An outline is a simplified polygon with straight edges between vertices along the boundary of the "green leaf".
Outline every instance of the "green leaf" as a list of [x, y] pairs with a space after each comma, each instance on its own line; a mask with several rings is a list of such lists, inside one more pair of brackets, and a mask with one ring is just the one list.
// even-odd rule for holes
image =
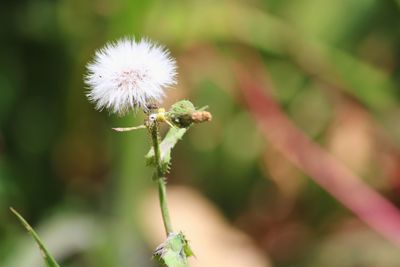
[[172, 233], [168, 236], [167, 240], [156, 249], [153, 255], [161, 264], [165, 264], [169, 267], [189, 267], [188, 263], [187, 258], [194, 255], [190, 247], [186, 238], [182, 232], [178, 233], [179, 234]]
[[26, 221], [17, 211], [10, 207], [11, 212], [13, 212], [21, 223], [26, 229], [33, 238], [37, 244], [43, 257], [47, 267], [60, 267], [53, 257], [49, 252], [37, 234], [33, 229]]
[[[182, 137], [193, 123], [192, 114], [195, 112], [202, 111], [208, 108], [208, 106], [203, 107], [197, 110], [190, 101], [186, 100], [181, 100], [172, 105], [170, 109], [166, 114], [167, 120], [176, 127], [171, 127], [163, 140], [160, 144], [160, 156], [162, 172], [165, 173], [169, 172], [171, 157], [171, 150]], [[155, 165], [156, 163], [154, 156], [154, 151], [152, 147], [146, 156], [146, 161], [147, 165]]]
[[[161, 165], [164, 173], [168, 172], [171, 159], [171, 151], [172, 149], [176, 144], [183, 136], [186, 132], [188, 128], [170, 128], [170, 129], [160, 145], [160, 151]], [[154, 151], [152, 147], [146, 156], [146, 161], [148, 165], [155, 165]]]

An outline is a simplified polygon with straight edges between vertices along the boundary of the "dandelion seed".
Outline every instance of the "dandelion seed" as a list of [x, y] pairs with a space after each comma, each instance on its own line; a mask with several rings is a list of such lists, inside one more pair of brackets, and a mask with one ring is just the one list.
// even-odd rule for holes
[[105, 108], [115, 113], [122, 115], [131, 110], [138, 108], [146, 110], [148, 104], [161, 102], [165, 94], [164, 89], [176, 84], [176, 62], [170, 55], [169, 51], [161, 46], [153, 43], [149, 40], [143, 39], [137, 42], [132, 39], [125, 38], [113, 43], [108, 44], [103, 48], [97, 51], [93, 61], [87, 65], [88, 72], [85, 81], [89, 88], [87, 95], [90, 101], [96, 104], [96, 108], [100, 110]]

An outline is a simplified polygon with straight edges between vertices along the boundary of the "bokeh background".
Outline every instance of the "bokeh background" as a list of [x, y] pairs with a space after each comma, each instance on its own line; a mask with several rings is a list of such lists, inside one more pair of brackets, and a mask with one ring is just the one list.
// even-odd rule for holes
[[[145, 131], [115, 133], [110, 128], [137, 125], [143, 121], [143, 114], [132, 114], [122, 118], [95, 110], [85, 97], [84, 68], [95, 51], [107, 42], [124, 36], [147, 37], [166, 45], [177, 59], [179, 67], [179, 85], [169, 91], [165, 106], [183, 98], [191, 99], [198, 107], [208, 105], [214, 117], [213, 122], [194, 126], [173, 151], [173, 163], [168, 182], [168, 191], [174, 226], [186, 233], [197, 256], [190, 266], [268, 266], [383, 267], [400, 266], [399, 243], [393, 238], [385, 238], [378, 227], [372, 229], [363, 217], [351, 210], [351, 198], [341, 200], [341, 190], [346, 190], [347, 176], [340, 177], [332, 186], [320, 186], [315, 183], [337, 168], [347, 168], [370, 190], [378, 192], [393, 205], [400, 206], [400, 112], [399, 105], [400, 65], [400, 2], [396, 0], [240, 0], [142, 1], [21, 0], [0, 2], [0, 262], [1, 267], [44, 266], [36, 246], [7, 208], [13, 205], [35, 227], [63, 267], [155, 266], [150, 254], [163, 238], [162, 225], [150, 169], [145, 166], [144, 156], [150, 143]], [[279, 135], [288, 132], [279, 127], [288, 121], [295, 125], [289, 132], [301, 133], [320, 149], [311, 155], [306, 149], [302, 158], [312, 158], [318, 168], [319, 154], [330, 153], [333, 161], [328, 170], [321, 160], [321, 172], [307, 172], [307, 163], [293, 161], [291, 148], [303, 149], [300, 139], [281, 149]], [[275, 134], [260, 130], [260, 125], [268, 125], [270, 117], [254, 116], [253, 106], [278, 105], [280, 114], [274, 124]], [[246, 93], [255, 88], [267, 95], [268, 101], [253, 103]], [[374, 208], [376, 203], [365, 195], [365, 190], [353, 190], [351, 195]], [[397, 217], [387, 217], [395, 226]], [[400, 228], [392, 234], [399, 237]]]

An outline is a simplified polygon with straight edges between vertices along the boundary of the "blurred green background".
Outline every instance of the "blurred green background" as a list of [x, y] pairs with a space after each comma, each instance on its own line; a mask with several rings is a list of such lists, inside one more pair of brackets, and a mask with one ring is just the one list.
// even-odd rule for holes
[[[127, 36], [148, 37], [167, 46], [177, 60], [179, 68], [179, 85], [170, 91], [165, 107], [182, 98], [188, 98], [199, 107], [209, 105], [214, 122], [193, 127], [173, 151], [173, 163], [168, 185], [171, 189], [171, 198], [185, 203], [183, 214], [172, 222], [189, 220], [194, 212], [203, 214], [203, 220], [191, 221], [194, 231], [203, 231], [206, 240], [221, 238], [221, 247], [214, 247], [210, 241], [205, 249], [215, 253], [205, 259], [201, 251], [192, 266], [367, 266], [400, 266], [399, 249], [378, 235], [296, 168], [267, 141], [257, 129], [240, 92], [234, 66], [241, 65], [253, 72], [260, 73], [273, 84], [272, 95], [297, 127], [395, 204], [400, 204], [400, 112], [399, 105], [400, 65], [400, 2], [395, 0], [241, 0], [141, 1], [19, 0], [0, 3], [0, 184], [0, 267], [44, 266], [34, 244], [7, 208], [13, 205], [35, 227], [63, 267], [154, 266], [150, 255], [156, 244], [150, 228], [143, 227], [149, 220], [160, 226], [162, 221], [142, 203], [152, 195], [151, 169], [145, 167], [144, 157], [150, 142], [145, 132], [115, 133], [110, 128], [137, 125], [144, 119], [139, 112], [122, 118], [95, 110], [85, 97], [85, 65], [105, 42]], [[247, 241], [235, 248], [236, 239], [222, 238], [207, 230], [220, 219], [223, 227]], [[189, 196], [195, 195], [206, 203], [204, 210], [196, 209], [190, 200], [179, 199], [182, 190]], [[249, 259], [244, 263], [228, 264], [229, 256]], [[196, 254], [196, 239], [188, 233]], [[219, 253], [223, 250], [236, 251], [235, 255]]]

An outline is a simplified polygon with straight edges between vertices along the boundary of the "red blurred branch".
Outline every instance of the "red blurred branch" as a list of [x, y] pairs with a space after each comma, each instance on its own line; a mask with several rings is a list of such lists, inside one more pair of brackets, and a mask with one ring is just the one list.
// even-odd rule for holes
[[356, 176], [346, 167], [317, 144], [313, 142], [299, 130], [295, 126], [290, 120], [282, 111], [279, 106], [274, 100], [266, 91], [265, 85], [259, 81], [244, 69], [241, 69], [238, 74], [241, 90], [248, 105], [248, 109], [253, 116], [259, 128], [269, 142], [289, 160], [345, 206], [353, 212], [363, 221], [373, 229], [398, 246], [400, 246], [400, 214], [399, 209]]

